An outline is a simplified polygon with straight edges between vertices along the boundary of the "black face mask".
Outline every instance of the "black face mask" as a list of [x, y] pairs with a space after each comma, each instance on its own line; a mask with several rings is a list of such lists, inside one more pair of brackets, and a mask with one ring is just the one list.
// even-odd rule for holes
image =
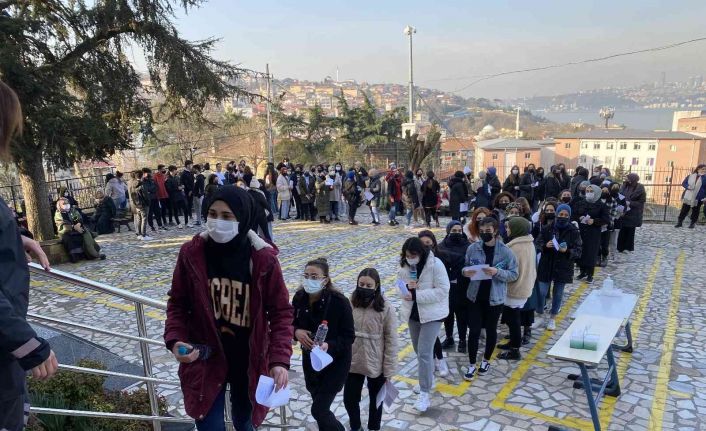
[[555, 217], [555, 213], [545, 213], [544, 216], [545, 220], [549, 221], [554, 219]]
[[355, 290], [356, 294], [356, 296], [362, 300], [366, 303], [369, 303], [374, 299], [377, 292], [377, 289], [374, 290], [366, 288], [357, 287]]
[[607, 199], [610, 195], [608, 192], [604, 192], [601, 194], [601, 198], [603, 199]]
[[462, 233], [456, 232], [453, 232], [449, 233], [449, 240], [453, 242], [458, 243], [462, 242], [464, 239], [464, 234]]
[[482, 241], [487, 243], [488, 242], [492, 241], [494, 237], [494, 234], [485, 232], [486, 233], [480, 233], [480, 237]]
[[569, 203], [571, 201], [571, 197], [567, 196], [564, 197], [562, 197], [561, 200], [563, 203]]
[[304, 176], [309, 177], [310, 173], [309, 175], [309, 172], [305, 172], [304, 175]]
[[509, 204], [507, 203], [500, 203], [498, 204], [498, 208], [501, 208], [499, 209], [505, 210], [506, 208]]
[[562, 228], [563, 228], [569, 225], [569, 218], [567, 217], [557, 217], [555, 222], [557, 227]]

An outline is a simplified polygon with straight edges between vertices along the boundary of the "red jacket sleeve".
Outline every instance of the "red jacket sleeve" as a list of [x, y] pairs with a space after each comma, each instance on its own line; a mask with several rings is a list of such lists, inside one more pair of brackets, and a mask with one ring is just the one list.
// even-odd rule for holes
[[264, 285], [262, 290], [264, 303], [264, 307], [269, 323], [270, 334], [269, 343], [269, 368], [279, 365], [289, 368], [292, 351], [293, 328], [292, 324], [294, 315], [293, 308], [289, 302], [289, 294], [284, 281], [279, 261], [276, 257], [272, 256], [271, 261], [267, 268], [272, 269], [263, 276]]
[[169, 298], [167, 304], [167, 318], [165, 324], [164, 338], [166, 347], [171, 351], [174, 344], [178, 341], [186, 342], [189, 334], [186, 326], [187, 316], [191, 307], [191, 302], [188, 293], [186, 275], [183, 258], [183, 246], [178, 257], [173, 275], [171, 288], [168, 294]]

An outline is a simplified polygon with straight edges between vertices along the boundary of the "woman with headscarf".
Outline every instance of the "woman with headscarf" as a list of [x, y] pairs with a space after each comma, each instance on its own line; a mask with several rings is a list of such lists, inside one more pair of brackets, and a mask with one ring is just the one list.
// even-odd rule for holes
[[589, 173], [587, 169], [583, 167], [577, 167], [576, 172], [574, 176], [571, 180], [570, 187], [571, 193], [572, 191], [572, 196], [579, 196], [579, 186], [584, 182], [588, 182]]
[[[550, 317], [546, 325], [547, 330], [556, 330], [555, 318], [561, 308], [565, 285], [573, 283], [574, 262], [582, 256], [582, 243], [580, 231], [571, 223], [572, 210], [568, 204], [561, 204], [556, 208], [555, 217], [549, 217], [545, 214], [544, 223], [541, 227], [539, 234], [535, 240], [536, 251], [541, 254], [537, 270], [537, 277], [539, 288], [538, 302], [535, 313], [544, 316], [544, 303], [550, 288], [553, 284]], [[543, 321], [539, 319], [535, 322], [535, 327], [539, 326]]]
[[268, 375], [274, 379], [277, 390], [287, 386], [293, 334], [293, 313], [277, 256], [278, 250], [253, 232], [253, 202], [248, 193], [238, 187], [221, 187], [214, 195], [208, 209], [207, 230], [181, 246], [168, 299], [164, 338], [166, 346], [181, 364], [179, 374], [187, 414], [195, 419], [197, 430], [223, 429], [226, 386], [229, 382], [233, 423], [236, 430], [251, 430], [261, 424], [268, 410], [254, 401], [259, 375]]
[[589, 185], [585, 191], [585, 197], [576, 201], [572, 207], [572, 220], [578, 222], [583, 245], [583, 249], [581, 258], [578, 262], [580, 273], [577, 279], [580, 280], [585, 278], [588, 283], [593, 282], [593, 278], [597, 257], [599, 253], [601, 240], [601, 227], [610, 224], [610, 215], [606, 204], [601, 201], [601, 189], [595, 185]]
[[522, 330], [521, 313], [525, 304], [532, 293], [536, 278], [536, 255], [533, 238], [530, 234], [531, 224], [526, 218], [516, 216], [509, 218], [506, 222], [509, 241], [507, 245], [516, 257], [517, 263], [518, 278], [507, 283], [507, 293], [503, 309], [503, 319], [508, 326], [510, 335], [510, 342], [497, 347], [502, 350], [506, 350], [498, 355], [498, 359], [515, 360], [521, 359], [520, 350], [522, 343]]
[[507, 216], [507, 209], [510, 204], [515, 201], [515, 198], [510, 194], [506, 192], [502, 192], [496, 196], [493, 202], [493, 213], [498, 221], [499, 223], [499, 232], [502, 238], [506, 239], [505, 225], [504, 223]]
[[690, 175], [685, 178], [682, 184], [684, 191], [682, 195], [682, 206], [678, 218], [678, 223], [674, 226], [678, 228], [682, 227], [684, 220], [689, 212], [691, 211], [689, 228], [693, 229], [698, 221], [699, 210], [706, 199], [706, 164], [699, 164]]
[[84, 225], [83, 220], [75, 207], [71, 206], [66, 198], [58, 198], [56, 205], [56, 209], [54, 220], [58, 233], [71, 261], [75, 263], [82, 257], [89, 259], [99, 259], [103, 260], [106, 258], [105, 254], [100, 253], [101, 248], [94, 239], [95, 234], [86, 226]]
[[474, 191], [475, 195], [473, 203], [473, 208], [477, 209], [483, 207], [490, 208], [491, 204], [491, 191], [486, 179], [487, 179], [487, 174], [485, 170], [481, 170], [478, 174], [478, 179], [474, 180], [472, 187]]
[[635, 232], [636, 228], [642, 226], [644, 206], [646, 201], [646, 192], [644, 186], [639, 183], [639, 176], [635, 173], [629, 173], [623, 185], [620, 190], [620, 194], [622, 195], [625, 202], [625, 212], [621, 219], [621, 228], [618, 237], [617, 249], [620, 253], [627, 251], [631, 252], [634, 251]]
[[465, 294], [467, 289], [468, 279], [462, 276], [461, 271], [464, 265], [466, 250], [470, 244], [467, 237], [463, 232], [463, 225], [458, 221], [452, 220], [446, 227], [447, 235], [437, 247], [439, 257], [444, 264], [450, 281], [449, 308], [449, 315], [444, 321], [446, 337], [441, 348], [448, 349], [455, 345], [453, 334], [455, 320], [457, 325], [459, 338], [458, 353], [466, 353], [466, 347], [467, 323]]

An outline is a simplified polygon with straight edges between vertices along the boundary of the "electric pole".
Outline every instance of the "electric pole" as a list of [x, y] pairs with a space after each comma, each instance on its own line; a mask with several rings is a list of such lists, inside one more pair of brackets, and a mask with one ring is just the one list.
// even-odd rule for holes
[[267, 152], [268, 162], [274, 163], [273, 135], [272, 122], [272, 101], [273, 97], [272, 80], [269, 69], [269, 64], [266, 64], [266, 88], [267, 96], [266, 94], [267, 104]]
[[409, 110], [408, 122], [413, 124], [414, 120], [413, 115], [414, 106], [414, 102], [413, 69], [413, 36], [416, 32], [416, 29], [414, 27], [407, 25], [404, 30], [404, 34], [409, 35], [409, 103], [408, 111]]

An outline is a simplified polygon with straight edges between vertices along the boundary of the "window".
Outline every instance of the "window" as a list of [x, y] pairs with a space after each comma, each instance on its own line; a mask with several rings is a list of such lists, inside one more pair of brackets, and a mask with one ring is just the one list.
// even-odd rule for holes
[[645, 177], [644, 180], [647, 181], [652, 181], [653, 177], [651, 173], [647, 173], [646, 175], [645, 173]]
[[675, 152], [677, 151], [677, 146], [675, 145], [670, 145], [670, 151]]
[[567, 142], [563, 145], [565, 145], [565, 149], [570, 149], [571, 147], [571, 143]]
[[586, 157], [585, 155], [581, 155], [579, 159], [580, 163], [586, 163]]
[[613, 150], [614, 148], [614, 143], [607, 143], [607, 149], [609, 150]]
[[492, 156], [492, 160], [496, 160], [498, 159], [498, 155], [497, 153], [493, 153]]
[[647, 166], [654, 166], [655, 159], [653, 158], [647, 158], [646, 163]]
[[696, 131], [697, 130], [697, 126], [692, 126], [691, 129], [692, 131]]
[[668, 161], [667, 163], [667, 167], [673, 167], [674, 165], [674, 161]]
[[640, 150], [640, 146], [641, 147], [639, 143], [634, 143], [633, 149], [636, 150]]
[[656, 149], [656, 144], [649, 144], [648, 149], [648, 150], [653, 151], [657, 150]]
[[623, 150], [627, 149], [627, 143], [620, 143], [619, 149]]
[[601, 146], [600, 143], [594, 143], [594, 149], [598, 150], [598, 148], [599, 150]]
[[619, 157], [618, 160], [618, 166], [623, 166], [624, 164], [624, 157]]
[[605, 159], [605, 163], [606, 165], [610, 165], [612, 162], [612, 157], [610, 156], [606, 156]]
[[530, 159], [531, 157], [531, 153], [527, 152], [525, 153], [524, 154], [524, 158], [526, 159]]
[[585, 142], [581, 144], [581, 148], [583, 149], [587, 149], [588, 147], [588, 143], [585, 143]]
[[634, 166], [639, 164], [639, 158], [635, 157], [634, 158], [633, 156], [631, 165], [633, 165]]

